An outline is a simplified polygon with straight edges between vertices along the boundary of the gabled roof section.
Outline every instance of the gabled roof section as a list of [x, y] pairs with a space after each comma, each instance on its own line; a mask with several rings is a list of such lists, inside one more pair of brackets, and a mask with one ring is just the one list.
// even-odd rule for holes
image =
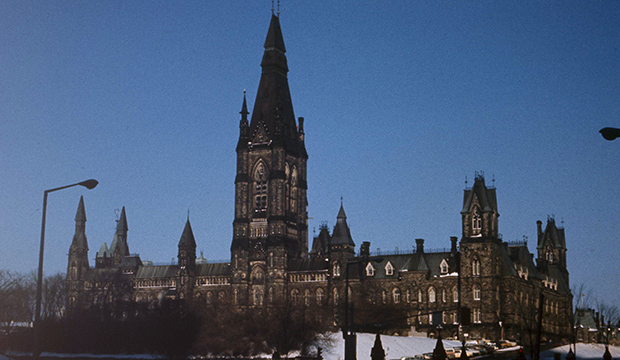
[[347, 245], [356, 246], [352, 239], [350, 231], [346, 220], [346, 216], [342, 203], [337, 218], [337, 222], [335, 226], [332, 234], [331, 245]]
[[310, 252], [311, 255], [317, 255], [326, 254], [328, 251], [328, 247], [330, 243], [331, 239], [327, 226], [321, 226], [320, 231], [318, 236], [313, 239], [312, 248]]
[[496, 189], [486, 187], [483, 175], [477, 174], [475, 178], [475, 182], [471, 189], [465, 189], [464, 194], [463, 207], [461, 213], [463, 214], [469, 212], [476, 198], [483, 212], [488, 212], [492, 211], [497, 212], [497, 208]]
[[194, 249], [196, 248], [196, 244], [193, 232], [191, 226], [189, 218], [188, 218], [185, 225], [182, 235], [178, 244], [179, 249], [180, 248], [189, 248]]
[[104, 242], [101, 246], [99, 250], [96, 255], [97, 258], [110, 257], [111, 257], [111, 254], [109, 250], [108, 246], [106, 242]]
[[548, 217], [547, 224], [542, 236], [539, 237], [538, 242], [537, 249], [543, 249], [546, 239], [549, 238], [555, 248], [566, 248], [566, 245], [564, 228], [557, 228], [554, 217]]

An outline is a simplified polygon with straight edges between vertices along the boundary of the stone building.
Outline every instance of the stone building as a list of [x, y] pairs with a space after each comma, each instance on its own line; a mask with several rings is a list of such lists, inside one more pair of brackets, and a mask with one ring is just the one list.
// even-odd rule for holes
[[[415, 251], [395, 254], [371, 254], [369, 242], [362, 243], [358, 254], [342, 204], [332, 231], [323, 225], [309, 248], [308, 239], [307, 188], [306, 164], [308, 159], [304, 140], [304, 118], [295, 119], [287, 76], [288, 70], [285, 47], [278, 17], [272, 16], [264, 48], [261, 77], [251, 117], [244, 94], [240, 118], [235, 185], [235, 210], [230, 263], [209, 263], [196, 256], [196, 244], [189, 218], [178, 242], [178, 264], [157, 266], [143, 262], [129, 251], [127, 216], [123, 207], [111, 245], [103, 244], [97, 254], [94, 268], [89, 267], [85, 230], [86, 216], [83, 199], [78, 204], [75, 235], [70, 248], [67, 275], [69, 308], [110, 301], [119, 296], [132, 301], [153, 304], [165, 298], [190, 298], [205, 305], [221, 303], [241, 307], [264, 307], [281, 300], [300, 306], [332, 308], [336, 325], [341, 325], [346, 279], [350, 282], [350, 303], [359, 308], [387, 308], [399, 321], [383, 320], [382, 331], [401, 334], [434, 332], [439, 322], [445, 330], [444, 337], [467, 333], [470, 338], [517, 339], [526, 327], [530, 327], [542, 293], [544, 312], [543, 324], [547, 338], [568, 337], [571, 324], [566, 320], [571, 311], [572, 296], [569, 289], [564, 230], [550, 217], [543, 230], [542, 222], [537, 222], [538, 236], [536, 264], [525, 243], [506, 243], [497, 232], [499, 215], [495, 188], [486, 186], [484, 176], [478, 174], [472, 187], [465, 189], [462, 210], [462, 236], [449, 238], [450, 252], [425, 252], [423, 239], [416, 239]], [[126, 290], [115, 294], [107, 284], [111, 279], [122, 279]]]

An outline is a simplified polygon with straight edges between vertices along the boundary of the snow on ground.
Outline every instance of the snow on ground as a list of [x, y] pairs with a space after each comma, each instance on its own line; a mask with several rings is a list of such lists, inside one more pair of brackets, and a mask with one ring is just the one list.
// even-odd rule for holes
[[[605, 345], [601, 344], [593, 344], [577, 343], [576, 350], [576, 355], [577, 359], [598, 359], [602, 360], [605, 349]], [[541, 359], [553, 359], [556, 352], [562, 354], [562, 359], [564, 359], [566, 355], [569, 351], [569, 345], [565, 345], [559, 347], [548, 350], [541, 353]], [[616, 346], [609, 346], [609, 350], [612, 356], [612, 359], [620, 359], [620, 347]]]
[[[432, 352], [438, 340], [422, 337], [390, 336], [385, 335], [381, 335], [381, 339], [385, 353], [386, 360], [398, 359], [404, 356], [412, 356], [424, 353]], [[329, 338], [329, 343], [323, 343], [323, 358], [326, 360], [344, 360], [344, 340], [341, 333], [334, 333]], [[370, 353], [375, 341], [375, 334], [361, 333], [357, 333], [357, 360], [370, 360]], [[443, 340], [444, 347], [447, 348], [462, 345], [457, 341]]]

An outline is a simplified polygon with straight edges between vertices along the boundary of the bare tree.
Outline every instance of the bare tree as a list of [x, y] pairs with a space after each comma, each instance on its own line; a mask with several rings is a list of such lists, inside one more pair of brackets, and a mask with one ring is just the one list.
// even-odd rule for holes
[[24, 323], [31, 322], [33, 317], [33, 311], [34, 289], [33, 284], [28, 277], [18, 273], [4, 270], [0, 270], [0, 325], [3, 329], [5, 334], [9, 334], [17, 323]]
[[65, 279], [66, 275], [62, 273], [57, 273], [57, 274], [46, 277], [43, 284], [43, 295], [42, 318], [59, 319], [65, 314], [66, 295], [66, 281]]

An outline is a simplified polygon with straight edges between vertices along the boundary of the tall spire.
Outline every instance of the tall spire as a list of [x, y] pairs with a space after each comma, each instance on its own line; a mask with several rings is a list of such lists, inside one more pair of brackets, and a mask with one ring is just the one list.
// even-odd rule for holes
[[75, 218], [76, 226], [74, 237], [72, 242], [71, 249], [75, 249], [88, 250], [87, 237], [86, 239], [85, 230], [86, 216], [84, 203], [83, 196], [81, 196]]
[[303, 146], [299, 139], [296, 120], [294, 113], [287, 76], [288, 70], [286, 51], [278, 16], [272, 15], [269, 28], [264, 45], [264, 53], [261, 64], [262, 72], [250, 123], [249, 139], [254, 145], [267, 144], [271, 141], [275, 144], [281, 145], [293, 154], [303, 154]]
[[117, 232], [123, 231], [127, 233], [128, 229], [126, 217], [125, 207], [123, 206], [120, 218], [117, 225]]
[[248, 122], [248, 120], [247, 115], [249, 114], [247, 106], [246, 94], [246, 90], [244, 88], [243, 94], [244, 92], [243, 100], [242, 109], [240, 112], [240, 113], [242, 116], [241, 122], [247, 124]]
[[75, 220], [77, 222], [85, 222], [87, 221], [85, 211], [83, 196], [81, 196], [80, 199], [76, 215]]

